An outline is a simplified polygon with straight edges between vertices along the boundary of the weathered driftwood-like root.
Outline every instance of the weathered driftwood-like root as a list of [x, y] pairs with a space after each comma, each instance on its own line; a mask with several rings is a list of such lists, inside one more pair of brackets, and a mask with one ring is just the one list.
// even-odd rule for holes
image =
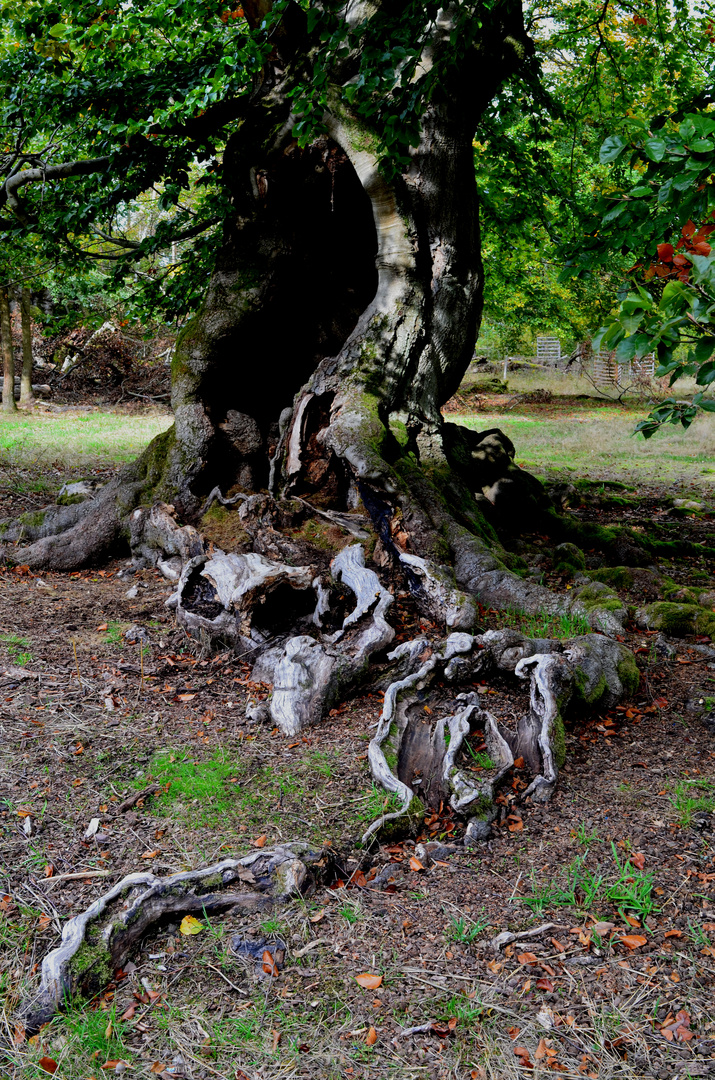
[[[289, 638], [280, 652], [262, 659], [260, 675], [273, 683], [273, 689], [264, 708], [274, 723], [287, 735], [292, 735], [321, 718], [330, 706], [367, 675], [370, 657], [388, 646], [394, 639], [394, 630], [386, 620], [386, 614], [393, 600], [392, 596], [381, 584], [375, 572], [365, 566], [363, 546], [355, 544], [343, 549], [331, 564], [332, 579], [355, 596], [355, 607], [344, 619], [340, 628], [332, 634], [321, 633], [317, 636], [302, 635]], [[314, 621], [320, 626], [323, 617], [325, 592], [320, 593]], [[254, 670], [253, 679], [260, 673]]]
[[[313, 589], [315, 570], [310, 567], [290, 567], [253, 552], [242, 554], [216, 552], [210, 557], [200, 553], [184, 564], [175, 594], [168, 603], [175, 608], [178, 623], [197, 639], [223, 643], [240, 651], [252, 650], [265, 644], [275, 633], [275, 627], [259, 626], [253, 615], [270, 599], [280, 600], [284, 608], [290, 608], [288, 593], [308, 592], [303, 605], [307, 613], [314, 606]], [[276, 622], [281, 616], [276, 611]]]
[[39, 992], [22, 1006], [21, 1014], [27, 1033], [31, 1034], [50, 1019], [71, 994], [91, 996], [107, 985], [148, 930], [162, 918], [179, 914], [240, 908], [248, 913], [300, 894], [309, 885], [311, 869], [321, 858], [304, 843], [296, 842], [270, 849], [254, 852], [240, 859], [225, 859], [212, 866], [163, 878], [147, 873], [130, 874], [64, 926], [61, 944], [43, 959]]
[[[411, 814], [422, 815], [425, 795], [432, 804], [445, 797], [456, 812], [486, 814], [493, 803], [497, 786], [516, 758], [523, 758], [534, 778], [524, 795], [540, 802], [549, 799], [565, 756], [563, 716], [570, 701], [610, 706], [638, 685], [638, 673], [631, 652], [615, 641], [592, 634], [565, 643], [554, 640], [531, 640], [512, 630], [487, 632], [476, 637], [461, 633], [453, 634], [437, 647], [424, 638], [401, 644], [389, 657], [406, 660], [410, 672], [387, 688], [378, 729], [369, 747], [368, 758], [374, 779], [400, 800], [400, 807], [374, 821], [363, 836], [363, 843], [387, 824]], [[446, 683], [468, 682], [495, 669], [530, 679], [530, 709], [513, 732], [480, 707], [474, 692], [457, 696], [463, 705], [451, 716], [437, 720], [432, 731], [426, 729], [424, 713], [425, 689], [440, 675]], [[476, 784], [457, 768], [457, 755], [473, 723], [482, 728], [495, 774]]]

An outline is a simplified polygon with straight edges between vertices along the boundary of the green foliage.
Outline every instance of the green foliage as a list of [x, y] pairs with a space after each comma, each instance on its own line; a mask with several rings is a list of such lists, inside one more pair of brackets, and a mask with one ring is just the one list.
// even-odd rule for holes
[[7, 650], [10, 661], [15, 665], [20, 666], [25, 666], [33, 660], [33, 655], [31, 649], [31, 642], [25, 638], [13, 633], [0, 635], [0, 644], [4, 645]]
[[694, 813], [701, 811], [712, 813], [715, 809], [715, 783], [704, 779], [689, 780], [681, 780], [676, 784], [674, 793], [670, 800], [676, 812], [678, 823], [684, 827], [690, 826]]
[[[627, 859], [621, 862], [616, 845], [611, 841], [611, 850], [614, 867], [598, 865], [594, 871], [587, 865], [588, 853], [576, 857], [568, 868], [565, 885], [534, 884], [532, 896], [523, 898], [524, 903], [535, 910], [542, 911], [546, 908], [565, 907], [575, 907], [590, 912], [602, 910], [607, 905], [614, 907], [622, 918], [629, 914], [644, 918], [656, 910], [652, 899], [653, 873], [636, 869]], [[593, 835], [583, 839], [589, 843], [598, 839]]]
[[456, 942], [461, 942], [469, 944], [476, 940], [489, 924], [485, 921], [472, 922], [464, 917], [457, 918], [453, 917], [448, 928], [448, 934], [451, 939]]

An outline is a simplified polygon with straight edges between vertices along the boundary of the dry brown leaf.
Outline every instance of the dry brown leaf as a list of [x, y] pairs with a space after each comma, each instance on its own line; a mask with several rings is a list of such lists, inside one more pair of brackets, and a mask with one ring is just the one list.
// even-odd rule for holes
[[674, 929], [666, 932], [664, 936], [665, 939], [672, 937], [683, 937], [683, 932], [678, 929]]
[[377, 1040], [377, 1034], [376, 1030], [372, 1025], [370, 1027], [365, 1040], [367, 1045], [371, 1046], [375, 1044]]
[[409, 866], [412, 871], [416, 872], [423, 871], [425, 868], [423, 864], [419, 859], [414, 856], [412, 856], [409, 861]]
[[535, 1052], [535, 1059], [538, 1061], [542, 1060], [547, 1054], [547, 1048], [545, 1039], [541, 1038], [539, 1042], [538, 1046]]
[[530, 1059], [528, 1049], [525, 1047], [518, 1046], [514, 1048], [514, 1054], [521, 1059], [522, 1066], [526, 1068], [533, 1068], [533, 1065]]
[[272, 1033], [272, 1051], [275, 1052], [281, 1040], [281, 1033], [278, 1029], [274, 1029]]
[[637, 935], [625, 935], [617, 939], [628, 948], [632, 950], [641, 947], [647, 943], [647, 938], [642, 935]]
[[136, 1006], [133, 1004], [131, 1004], [120, 1017], [120, 1021], [126, 1021], [131, 1019], [134, 1017], [136, 1010]]
[[325, 910], [324, 908], [319, 911], [313, 915], [309, 917], [309, 922], [316, 923], [321, 922], [325, 915]]
[[517, 956], [518, 960], [521, 965], [532, 964], [538, 963], [538, 959], [536, 955], [532, 952], [525, 952]]
[[159, 1061], [155, 1061], [151, 1066], [149, 1072], [156, 1074], [161, 1073], [165, 1071], [167, 1067], [166, 1064]]
[[152, 851], [143, 853], [140, 857], [143, 859], [152, 859], [156, 857], [161, 854], [161, 851], [158, 849]]
[[263, 834], [252, 841], [253, 846], [260, 848], [264, 847], [267, 841], [267, 835]]
[[645, 855], [641, 851], [630, 856], [630, 860], [631, 864], [641, 871], [644, 869], [645, 861]]
[[279, 973], [279, 970], [276, 964], [272, 953], [267, 949], [263, 951], [262, 960], [262, 968], [263, 972], [274, 977], [278, 977]]
[[359, 985], [365, 989], [376, 989], [382, 985], [383, 979], [382, 975], [367, 973], [363, 973], [356, 976], [355, 980]]
[[196, 693], [185, 693], [177, 696], [177, 700], [184, 702], [189, 701], [196, 697]]
[[40, 1068], [44, 1071], [50, 1074], [54, 1074], [58, 1067], [58, 1063], [53, 1059], [45, 1056], [40, 1059], [38, 1063]]

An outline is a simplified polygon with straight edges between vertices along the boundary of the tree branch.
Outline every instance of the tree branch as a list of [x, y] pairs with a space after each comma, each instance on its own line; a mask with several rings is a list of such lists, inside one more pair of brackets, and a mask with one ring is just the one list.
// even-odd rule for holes
[[0, 190], [0, 208], [7, 204], [18, 219], [24, 224], [31, 224], [34, 219], [26, 213], [17, 193], [20, 188], [28, 184], [39, 181], [45, 182], [102, 171], [112, 160], [108, 157], [97, 158], [75, 161], [22, 170], [7, 178]]

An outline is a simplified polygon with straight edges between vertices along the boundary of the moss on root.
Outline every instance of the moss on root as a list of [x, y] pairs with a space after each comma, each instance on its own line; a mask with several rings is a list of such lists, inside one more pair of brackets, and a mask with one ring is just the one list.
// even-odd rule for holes
[[562, 769], [566, 760], [566, 752], [565, 731], [564, 722], [559, 712], [554, 719], [551, 729], [551, 743], [555, 763], [558, 769]]
[[640, 682], [640, 674], [634, 657], [630, 652], [624, 653], [617, 665], [616, 670], [626, 696], [631, 696], [637, 692]]
[[707, 609], [694, 604], [658, 601], [642, 609], [638, 617], [639, 624], [650, 630], [658, 630], [670, 636], [681, 637], [696, 634], [715, 636], [715, 614]]
[[97, 931], [88, 928], [85, 939], [70, 961], [71, 982], [73, 990], [79, 989], [85, 994], [95, 993], [108, 984], [112, 980], [114, 973], [114, 966], [107, 946], [101, 939]]
[[625, 589], [630, 589], [634, 583], [634, 579], [632, 571], [629, 567], [621, 566], [605, 568], [589, 571], [588, 575], [593, 581], [597, 581], [616, 589], [620, 588]]

